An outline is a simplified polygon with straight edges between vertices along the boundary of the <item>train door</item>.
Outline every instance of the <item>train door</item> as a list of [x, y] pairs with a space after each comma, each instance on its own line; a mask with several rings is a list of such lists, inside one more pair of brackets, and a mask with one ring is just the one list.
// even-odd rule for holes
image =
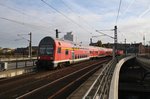
[[74, 56], [74, 51], [72, 51], [72, 60], [74, 63], [75, 54]]
[[60, 60], [61, 60], [61, 55], [62, 51], [61, 47], [58, 47], [57, 54], [57, 59]]

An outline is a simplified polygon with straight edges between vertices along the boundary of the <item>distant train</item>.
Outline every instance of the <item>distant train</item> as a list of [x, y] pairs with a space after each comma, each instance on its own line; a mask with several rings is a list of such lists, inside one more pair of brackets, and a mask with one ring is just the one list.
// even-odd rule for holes
[[[64, 65], [73, 63], [85, 60], [88, 60], [92, 58], [99, 57], [111, 56], [112, 54], [112, 49], [108, 48], [97, 47], [91, 46], [84, 46], [78, 45], [72, 42], [64, 40], [56, 39], [50, 38], [52, 37], [47, 36], [40, 41], [39, 45], [37, 61], [36, 66], [37, 64], [37, 68], [53, 68], [60, 67]], [[118, 54], [122, 54], [121, 52]]]

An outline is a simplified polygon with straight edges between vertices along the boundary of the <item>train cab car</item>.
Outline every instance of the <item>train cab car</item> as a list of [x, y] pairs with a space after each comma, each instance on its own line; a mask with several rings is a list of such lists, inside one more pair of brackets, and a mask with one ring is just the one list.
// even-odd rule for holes
[[65, 42], [60, 40], [54, 39], [50, 37], [46, 37], [42, 39], [39, 44], [38, 54], [37, 65], [38, 68], [44, 68], [42, 67], [52, 68], [56, 67], [60, 64], [59, 63], [65, 62], [69, 62], [69, 59], [71, 59], [71, 50], [72, 52], [71, 47], [72, 47], [71, 43]]
[[69, 41], [57, 39], [54, 39], [50, 37], [46, 37], [42, 39], [39, 44], [38, 54], [37, 63], [37, 68], [54, 68], [63, 66], [67, 64], [73, 63], [85, 60], [88, 60], [89, 58], [89, 50], [88, 48], [84, 46], [80, 46]]

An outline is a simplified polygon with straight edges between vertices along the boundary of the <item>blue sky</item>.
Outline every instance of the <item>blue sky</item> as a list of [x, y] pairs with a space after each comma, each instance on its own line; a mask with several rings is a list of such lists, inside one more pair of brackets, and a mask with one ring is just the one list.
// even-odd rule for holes
[[[33, 37], [33, 45], [37, 45], [42, 38], [46, 36], [51, 36], [55, 38], [55, 28], [59, 29], [61, 31], [60, 38], [62, 38], [65, 33], [72, 31], [74, 35], [75, 42], [81, 42], [85, 45], [89, 44], [89, 40], [92, 36], [101, 35], [94, 30], [113, 29], [115, 24], [119, 4], [119, 0], [43, 0], [46, 2], [72, 20], [72, 21], [69, 20], [44, 3], [40, 0], [0, 0], [0, 47], [24, 47], [28, 46], [28, 42], [26, 39], [30, 39], [28, 33], [32, 31]], [[120, 13], [117, 25], [118, 27], [118, 42], [124, 42], [125, 37], [128, 43], [135, 42], [143, 42], [143, 37], [145, 34], [146, 42], [150, 40], [150, 24], [149, 26], [150, 21], [149, 17], [150, 13], [150, 0], [122, 0], [122, 4], [121, 6]], [[103, 36], [101, 37], [93, 38], [93, 41], [101, 40], [104, 43], [113, 42], [113, 39]], [[109, 35], [113, 36], [113, 31], [102, 31]], [[22, 40], [22, 37], [27, 38]], [[9, 21], [11, 20], [16, 22]]]

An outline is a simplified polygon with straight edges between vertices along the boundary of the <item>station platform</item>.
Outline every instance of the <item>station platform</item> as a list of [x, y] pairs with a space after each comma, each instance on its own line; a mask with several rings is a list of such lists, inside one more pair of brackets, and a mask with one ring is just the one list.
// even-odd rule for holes
[[35, 66], [28, 66], [30, 67], [26, 67], [15, 69], [2, 71], [0, 73], [0, 79], [3, 78], [13, 77], [19, 75], [32, 72], [35, 71]]

